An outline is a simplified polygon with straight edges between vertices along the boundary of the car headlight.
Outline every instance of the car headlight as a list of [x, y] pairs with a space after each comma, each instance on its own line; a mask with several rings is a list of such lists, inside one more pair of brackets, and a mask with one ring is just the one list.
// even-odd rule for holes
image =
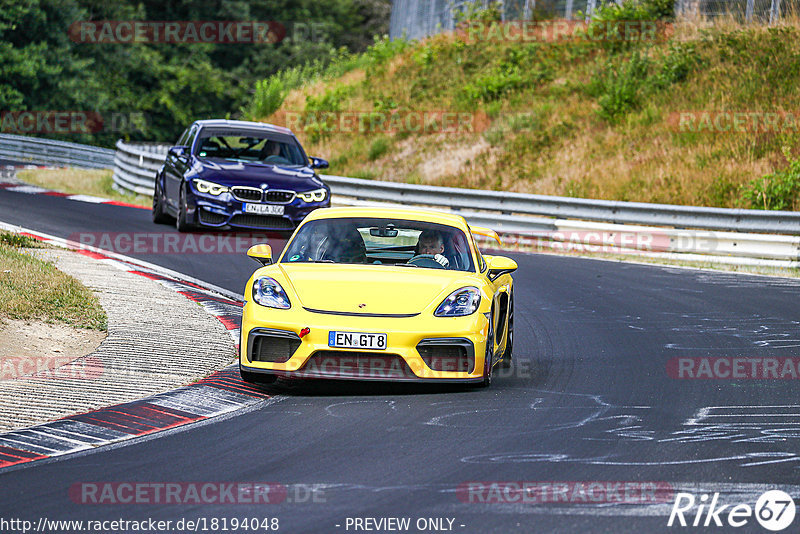
[[311, 191], [302, 193], [298, 193], [298, 196], [304, 201], [308, 203], [315, 202], [319, 202], [324, 201], [327, 195], [327, 191], [324, 189], [319, 189]]
[[199, 193], [205, 193], [217, 196], [223, 193], [228, 192], [229, 188], [228, 187], [211, 182], [199, 179], [195, 179], [194, 184]]
[[438, 317], [451, 317], [466, 316], [475, 312], [480, 305], [481, 297], [479, 289], [475, 287], [464, 287], [453, 292], [446, 298], [442, 302], [433, 314]]
[[253, 300], [258, 304], [266, 307], [282, 309], [289, 309], [291, 306], [289, 299], [281, 285], [274, 279], [270, 277], [259, 277], [254, 282], [252, 290]]

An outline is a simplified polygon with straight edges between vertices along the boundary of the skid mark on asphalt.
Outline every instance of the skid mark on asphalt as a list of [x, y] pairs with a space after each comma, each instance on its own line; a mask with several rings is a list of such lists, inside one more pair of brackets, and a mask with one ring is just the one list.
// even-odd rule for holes
[[[617, 447], [614, 453], [591, 456], [574, 455], [564, 451], [509, 451], [462, 457], [461, 462], [482, 464], [551, 463], [577, 463], [589, 465], [651, 467], [731, 462], [743, 468], [750, 468], [778, 464], [789, 464], [800, 470], [800, 455], [794, 452], [800, 436], [800, 405], [738, 405], [701, 407], [675, 430], [657, 430], [657, 425], [647, 425], [644, 420], [654, 417], [651, 406], [619, 406], [603, 401], [599, 396], [583, 395], [584, 399], [591, 399], [596, 405], [561, 406], [557, 401], [559, 396], [576, 394], [550, 392], [550, 396], [537, 397], [530, 408], [546, 413], [556, 410], [560, 419], [574, 417], [571, 421], [553, 425], [547, 423], [552, 417], [532, 422], [523, 432], [527, 434], [545, 434], [569, 430], [571, 440], [616, 443], [640, 443], [638, 448], [625, 447], [622, 454]], [[436, 416], [425, 424], [436, 426], [469, 427], [476, 413], [499, 410], [472, 409]], [[730, 445], [730, 451], [706, 455], [696, 445], [707, 442], [723, 442]], [[738, 452], [736, 446], [742, 444], [761, 444], [766, 450]], [[518, 410], [509, 414], [504, 408], [503, 415], [523, 422], [531, 417]]]

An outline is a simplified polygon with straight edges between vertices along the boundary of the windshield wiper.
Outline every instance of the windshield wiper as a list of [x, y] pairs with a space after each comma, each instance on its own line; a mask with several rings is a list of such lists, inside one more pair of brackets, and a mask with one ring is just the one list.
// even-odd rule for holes
[[409, 263], [398, 263], [393, 265], [396, 266], [413, 267], [417, 268], [420, 266], [415, 264]]

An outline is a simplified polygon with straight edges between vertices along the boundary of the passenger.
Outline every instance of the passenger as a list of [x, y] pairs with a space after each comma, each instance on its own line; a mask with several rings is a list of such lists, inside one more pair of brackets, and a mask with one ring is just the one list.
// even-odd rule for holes
[[356, 228], [348, 225], [347, 227], [337, 226], [333, 227], [328, 238], [329, 243], [323, 259], [329, 259], [339, 263], [367, 263], [366, 248], [363, 239]]

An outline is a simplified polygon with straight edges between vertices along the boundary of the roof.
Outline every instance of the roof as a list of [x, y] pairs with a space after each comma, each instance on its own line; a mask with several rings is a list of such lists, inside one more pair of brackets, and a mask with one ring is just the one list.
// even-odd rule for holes
[[291, 134], [292, 132], [287, 128], [262, 122], [221, 119], [206, 119], [204, 120], [198, 120], [194, 122], [203, 127], [225, 127], [238, 128], [265, 129], [276, 132]]
[[306, 217], [305, 221], [312, 220], [334, 218], [381, 218], [404, 219], [443, 224], [460, 228], [466, 230], [467, 226], [465, 219], [461, 215], [428, 209], [410, 207], [406, 208], [371, 207], [337, 207], [335, 208], [322, 208], [314, 210]]

